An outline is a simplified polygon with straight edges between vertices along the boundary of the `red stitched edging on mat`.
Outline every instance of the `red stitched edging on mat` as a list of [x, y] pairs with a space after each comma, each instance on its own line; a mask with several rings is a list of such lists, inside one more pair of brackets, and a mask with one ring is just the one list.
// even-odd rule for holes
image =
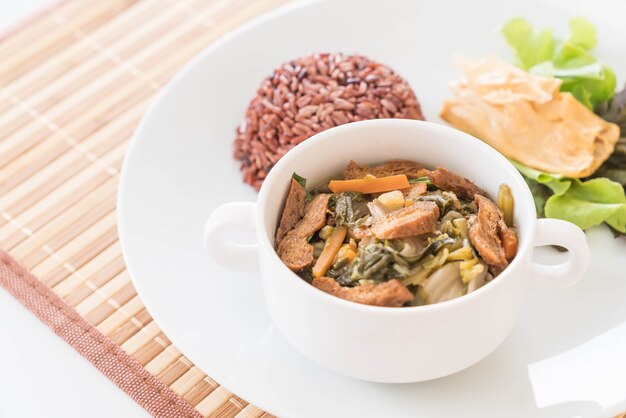
[[183, 417], [188, 418], [201, 418], [202, 416], [193, 406], [152, 375], [138, 362], [81, 316], [71, 306], [66, 303], [47, 286], [36, 278], [4, 251], [0, 250], [0, 285], [4, 288], [70, 345], [154, 417], [161, 418]]

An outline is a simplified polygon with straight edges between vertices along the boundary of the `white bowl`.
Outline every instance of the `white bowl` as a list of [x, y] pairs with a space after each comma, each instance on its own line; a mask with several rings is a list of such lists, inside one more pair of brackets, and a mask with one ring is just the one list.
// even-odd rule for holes
[[[421, 121], [386, 119], [346, 124], [320, 133], [297, 146], [283, 157], [270, 172], [261, 189], [257, 203], [244, 202], [228, 203], [213, 211], [205, 227], [205, 245], [209, 254], [219, 263], [232, 269], [246, 271], [260, 269], [265, 301], [276, 327], [295, 348], [310, 359], [331, 370], [363, 380], [395, 383], [423, 381], [449, 375], [475, 364], [495, 349], [511, 331], [530, 286], [553, 288], [569, 286], [584, 276], [589, 260], [589, 251], [584, 233], [573, 224], [555, 219], [537, 219], [532, 196], [524, 180], [508, 160], [486, 144], [462, 132], [445, 126]], [[303, 175], [311, 185], [318, 184], [341, 172], [350, 159], [363, 164], [376, 163], [395, 158], [410, 159], [431, 167], [443, 166], [470, 179], [495, 198], [500, 183], [506, 183], [511, 187], [515, 200], [515, 222], [519, 237], [518, 255], [496, 279], [471, 294], [442, 303], [416, 307], [390, 308], [362, 305], [331, 296], [313, 287], [287, 268], [274, 251], [274, 235], [293, 172]], [[568, 249], [572, 256], [561, 265], [541, 265], [531, 261], [534, 246], [559, 245]], [[242, 245], [225, 238], [235, 231], [256, 228], [257, 244]]]

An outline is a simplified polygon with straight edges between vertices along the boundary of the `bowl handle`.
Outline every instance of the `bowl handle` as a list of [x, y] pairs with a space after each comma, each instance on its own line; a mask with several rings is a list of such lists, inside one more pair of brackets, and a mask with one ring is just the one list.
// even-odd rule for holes
[[241, 244], [232, 240], [233, 232], [256, 231], [255, 222], [256, 203], [250, 202], [232, 202], [221, 205], [211, 213], [205, 225], [204, 234], [204, 242], [205, 248], [210, 257], [219, 265], [231, 270], [243, 272], [253, 272], [258, 271], [258, 246], [256, 242], [252, 244]]
[[577, 226], [569, 222], [557, 219], [538, 219], [536, 225], [535, 246], [556, 245], [566, 248], [570, 253], [570, 258], [565, 262], [555, 265], [547, 265], [534, 262], [531, 265], [532, 288], [549, 289], [557, 289], [571, 286], [582, 278], [586, 272], [590, 261], [590, 252], [584, 232]]

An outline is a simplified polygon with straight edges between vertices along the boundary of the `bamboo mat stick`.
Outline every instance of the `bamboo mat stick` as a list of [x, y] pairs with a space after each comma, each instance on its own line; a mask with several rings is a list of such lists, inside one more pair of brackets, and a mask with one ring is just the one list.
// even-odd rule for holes
[[173, 344], [167, 347], [158, 355], [151, 361], [145, 365], [146, 370], [152, 374], [156, 376], [160, 375], [169, 367], [181, 358], [182, 354]]
[[[208, 416], [264, 416], [261, 411], [221, 387], [189, 362], [161, 331], [141, 302], [125, 269], [117, 241], [114, 194], [121, 161], [133, 129], [149, 100], [182, 65], [214, 40], [250, 17], [280, 2], [272, 0], [262, 0], [252, 4], [244, 0], [142, 1], [132, 6], [130, 1], [116, 0], [93, 7], [85, 0], [68, 0], [72, 7], [64, 6], [32, 28], [30, 33], [0, 44], [0, 53], [17, 53], [16, 64], [0, 73], [0, 160], [0, 244], [9, 249], [82, 315], [144, 364], [145, 368]], [[51, 34], [43, 40], [32, 34], [38, 32]]]
[[257, 407], [253, 405], [249, 404], [236, 415], [235, 418], [260, 418], [264, 413], [264, 411]]
[[211, 413], [211, 416], [216, 417], [229, 417], [233, 416], [239, 412], [248, 405], [248, 402], [233, 394], [229, 399], [218, 407], [215, 411]]
[[160, 334], [150, 341], [149, 341], [136, 352], [132, 355], [142, 364], [146, 364], [149, 362], [164, 350], [171, 343], [162, 332]]
[[[36, 159], [36, 164], [27, 167], [21, 159], [14, 160], [0, 170], [0, 181], [4, 190], [14, 188], [23, 181], [26, 175], [19, 176], [15, 175], [20, 173], [20, 169], [30, 168], [29, 173], [42, 172], [46, 173], [64, 164], [71, 166], [66, 159], [75, 157], [71, 152], [68, 156], [63, 154], [73, 142], [67, 139], [71, 136], [78, 145], [73, 147], [73, 153], [78, 157], [86, 157], [88, 162], [92, 162], [102, 150], [112, 146], [111, 144], [116, 144], [115, 139], [119, 141], [128, 139], [146, 107], [147, 100], [144, 100], [119, 117], [104, 126], [99, 130], [86, 138], [75, 138], [68, 134], [64, 139], [62, 134], [58, 141], [52, 141], [46, 140], [42, 142], [40, 147], [31, 148], [27, 154], [30, 159]], [[55, 161], [57, 157], [62, 155], [65, 159]], [[41, 154], [41, 148], [46, 150], [47, 154]], [[46, 162], [55, 164], [50, 167]]]
[[[80, 141], [84, 137], [93, 133], [113, 118], [122, 114], [124, 110], [151, 94], [150, 90], [140, 89], [144, 85], [138, 84], [130, 84], [127, 88], [115, 90], [103, 96], [96, 106], [90, 107], [80, 107], [81, 117], [65, 124], [62, 129], [58, 123], [47, 115], [34, 111], [33, 117], [37, 122], [28, 125], [12, 135], [6, 140], [0, 144], [0, 166], [21, 156], [44, 140], [50, 140], [50, 132], [61, 140], [67, 142], [71, 145]], [[16, 105], [21, 107], [28, 112], [32, 111], [26, 104], [16, 101]], [[55, 112], [59, 111], [57, 105]], [[67, 121], [67, 116], [62, 118]]]
[[143, 308], [143, 304], [138, 296], [135, 296], [128, 302], [122, 306], [117, 308], [117, 310], [103, 321], [96, 325], [99, 331], [106, 335], [110, 335], [113, 331], [121, 326], [137, 314]]
[[[61, 78], [80, 77], [75, 71], [86, 64], [96, 63], [106, 57], [102, 54], [95, 55], [91, 43], [107, 45], [113, 54], [119, 54], [119, 45], [127, 38], [132, 36], [142, 28], [141, 21], [150, 24], [156, 20], [155, 15], [166, 16], [170, 14], [163, 14], [159, 3], [155, 1], [143, 1], [138, 3], [117, 18], [112, 20], [93, 31], [85, 34], [84, 39], [80, 39], [30, 71], [23, 74], [12, 82], [3, 86], [6, 92], [22, 98], [35, 98], [40, 96], [42, 88], [58, 82]], [[8, 107], [5, 103], [0, 103], [0, 113], [4, 113]]]
[[[101, 205], [87, 215], [80, 218], [82, 224], [78, 223], [71, 223], [60, 235], [56, 235], [51, 239], [47, 241], [43, 241], [38, 234], [31, 235], [31, 239], [25, 241], [24, 248], [31, 250], [23, 259], [23, 263], [30, 265], [36, 266], [59, 249], [71, 242], [74, 238], [79, 236], [87, 230], [92, 225], [96, 224], [107, 217], [114, 215], [115, 205], [108, 202], [108, 207]], [[35, 245], [30, 248], [29, 247], [33, 242], [46, 242], [45, 248], [38, 247]]]
[[179, 395], [183, 396], [187, 393], [194, 387], [203, 380], [204, 376], [205, 376], [203, 372], [198, 369], [197, 367], [193, 366], [183, 375], [173, 383], [170, 387]]
[[[61, 191], [73, 190], [74, 187], [93, 175], [104, 174], [105, 178], [117, 175], [126, 149], [129, 144], [123, 142], [99, 158], [96, 164], [92, 164], [82, 171], [80, 175], [77, 175], [68, 179], [63, 183], [57, 186], [57, 190], [64, 189]], [[52, 179], [49, 183], [33, 184], [28, 187], [21, 187], [13, 190], [0, 197], [0, 207], [6, 207], [5, 211], [11, 213], [21, 213], [48, 195], [54, 188]]]
[[[65, 244], [74, 238], [95, 222], [111, 212], [115, 207], [115, 198], [117, 186], [115, 179], [113, 179], [97, 189], [103, 193], [100, 197], [109, 197], [106, 203], [98, 202], [94, 198], [86, 200], [64, 212], [57, 218], [53, 222], [49, 223], [42, 229], [32, 232], [28, 239], [22, 241], [11, 250], [21, 255], [23, 262], [33, 265], [38, 264], [45, 256], [40, 247], [42, 242], [51, 248], [57, 248]], [[79, 218], [73, 217], [78, 213], [82, 214]]]
[[[42, 148], [49, 147], [59, 143], [66, 149], [73, 146], [80, 148], [79, 144], [87, 136], [93, 134], [106, 125], [113, 118], [121, 115], [126, 111], [147, 98], [149, 91], [130, 91], [122, 90], [106, 97], [96, 106], [85, 111], [82, 117], [61, 128], [53, 122], [41, 116], [36, 116], [36, 122], [18, 133], [10, 137], [0, 145], [0, 152], [6, 151], [5, 155], [0, 154], [0, 157], [3, 161], [0, 167], [12, 161], [14, 165], [27, 167], [28, 162], [32, 160], [32, 154], [25, 152], [32, 150], [37, 153]], [[43, 139], [51, 143], [48, 145], [42, 145]], [[17, 181], [22, 181], [25, 177], [22, 175]], [[131, 93], [137, 93], [134, 97]], [[14, 147], [10, 148], [13, 142]]]
[[[102, 170], [88, 170], [83, 171], [86, 175], [86, 180], [77, 176], [66, 183], [68, 189], [73, 189], [83, 184], [86, 184], [96, 186], [103, 183], [106, 179], [112, 176], [108, 173], [102, 173]], [[34, 251], [35, 251], [37, 246], [41, 246], [48, 243], [43, 242], [37, 238], [36, 233], [22, 225], [15, 225], [23, 228], [22, 232], [28, 236], [26, 239], [24, 244], [20, 243], [20, 245], [25, 245], [24, 251], [29, 254]], [[28, 206], [31, 200], [39, 201], [45, 194], [45, 189], [43, 192], [37, 191], [37, 194], [29, 196], [15, 205], [18, 209], [20, 205], [24, 206]], [[114, 165], [120, 165], [122, 158], [117, 154], [118, 150], [114, 150], [117, 151], [110, 158], [115, 158]], [[8, 215], [7, 212], [3, 212], [3, 214], [9, 222], [15, 223], [15, 220]], [[71, 228], [80, 228], [80, 220], [77, 220], [77, 224], [70, 227]], [[80, 236], [80, 234], [73, 237], [75, 238]], [[65, 238], [60, 238], [58, 239], [62, 240]]]
[[[117, 119], [105, 124], [86, 137], [78, 139], [69, 135], [53, 134], [45, 141], [5, 166], [0, 171], [0, 187], [5, 193], [12, 188], [16, 189], [18, 185], [25, 187], [24, 180], [37, 184], [37, 180], [31, 179], [42, 171], [51, 171], [55, 169], [60, 157], [71, 158], [75, 157], [85, 159], [81, 163], [104, 165], [101, 160], [103, 151], [130, 138], [139, 119], [146, 108], [147, 100], [143, 99], [131, 107]], [[70, 154], [68, 157], [63, 154]]]
[[137, 333], [151, 321], [151, 318], [145, 308], [138, 312], [135, 316], [131, 317], [129, 321], [123, 324], [109, 335], [108, 335], [116, 344], [120, 346], [126, 341]]
[[144, 345], [153, 340], [160, 332], [160, 330], [155, 322], [152, 321], [138, 329], [137, 333], [120, 344], [120, 345], [127, 353], [133, 355], [137, 351]]
[[[174, 28], [183, 24], [186, 16], [185, 12], [180, 7], [178, 13], [170, 13], [158, 15], [169, 19], [168, 26], [163, 27], [162, 22], [156, 19], [151, 20], [155, 25], [139, 25], [136, 21], [124, 37], [117, 36], [114, 42], [108, 43], [98, 39], [91, 39], [92, 34], [82, 37], [76, 35], [79, 40], [75, 45], [80, 46], [87, 53], [96, 53], [94, 57], [75, 67], [69, 72], [62, 73], [59, 78], [53, 79], [28, 96], [27, 100], [20, 100], [40, 113], [44, 113], [62, 100], [66, 100], [72, 96], [62, 95], [62, 92], [83, 92], [88, 98], [93, 96], [85, 87], [107, 76], [111, 78], [128, 76], [129, 71], [132, 71], [133, 61], [141, 58], [138, 54], [151, 46], [160, 33], [170, 33]], [[3, 128], [0, 135], [10, 134], [29, 121], [29, 116], [15, 107], [3, 115], [0, 119], [0, 124]], [[19, 99], [21, 93], [14, 92], [15, 83], [5, 90], [5, 94]], [[37, 84], [37, 80], [29, 80], [33, 77], [24, 77], [17, 82], [24, 79], [32, 81], [28, 85], [31, 89], [33, 84]], [[105, 79], [101, 81], [111, 88], [115, 87], [114, 83]], [[54, 115], [47, 115], [59, 124], [65, 123]], [[69, 108], [79, 113], [82, 109], [69, 104]], [[73, 117], [65, 111], [61, 110], [60, 114], [67, 117]], [[56, 72], [54, 67], [51, 71], [46, 71], [45, 75]], [[109, 34], [108, 28], [104, 27], [102, 32]], [[45, 66], [55, 66], [53, 61]]]
[[54, 54], [74, 41], [73, 32], [78, 31], [88, 31], [108, 21], [128, 5], [128, 0], [106, 0], [108, 1], [89, 2], [90, 6], [85, 8], [75, 16], [68, 18], [57, 12], [52, 14], [53, 19], [58, 25], [58, 29], [49, 32], [40, 38], [28, 48], [16, 50], [9, 60], [3, 60], [7, 64], [0, 77], [0, 84], [8, 83]]
[[7, 38], [3, 38], [0, 44], [0, 62], [8, 60], [13, 55], [24, 49], [29, 47], [54, 30], [58, 30], [58, 24], [55, 20], [54, 15], [58, 14], [62, 14], [66, 16], [70, 19], [83, 12], [88, 0], [82, 0], [80, 1], [63, 1], [36, 20]]
[[92, 277], [81, 284], [64, 298], [66, 303], [73, 307], [77, 305], [92, 295], [101, 293], [118, 291], [130, 282], [130, 278], [125, 269], [125, 265], [122, 257], [114, 260], [100, 270]]
[[[21, 187], [20, 191], [22, 190], [26, 190], [22, 188]], [[183, 51], [186, 52], [188, 51]], [[195, 45], [193, 46], [195, 47]], [[23, 191], [22, 193], [24, 193]], [[194, 48], [194, 49], [195, 49], [196, 48]], [[5, 198], [6, 200], [6, 197]]]
[[[80, 299], [72, 300], [66, 297], [66, 301], [84, 316], [95, 309], [101, 304], [112, 298], [117, 293], [130, 283], [130, 276], [122, 262], [122, 268], [113, 274], [105, 281], [94, 289], [87, 286], [84, 287], [90, 290], [90, 292]], [[107, 276], [104, 275], [98, 275], [98, 279], [101, 280]], [[75, 293], [74, 291], [68, 295], [74, 297]], [[113, 263], [117, 263], [116, 259]]]
[[[7, 180], [2, 185], [2, 190], [13, 190], [18, 183], [26, 187], [35, 187], [53, 179], [58, 182], [64, 181], [89, 165], [94, 163], [98, 164], [102, 155], [121, 143], [127, 141], [131, 136], [139, 115], [131, 114], [128, 122], [121, 126], [115, 126], [115, 131], [110, 135], [92, 135], [79, 146], [74, 146], [69, 149], [65, 146], [52, 148], [52, 155], [48, 155], [38, 160], [38, 165], [44, 166], [39, 170], [33, 170], [30, 176], [23, 175], [11, 177], [11, 172], [20, 167], [9, 166], [0, 175], [7, 176]], [[37, 158], [33, 153], [29, 153], [30, 158]], [[59, 157], [54, 159], [55, 153], [59, 153]], [[114, 129], [106, 129], [106, 133]], [[65, 147], [65, 152], [59, 152]], [[46, 160], [47, 164], [41, 161]], [[44, 147], [50, 149], [51, 147]]]
[[[116, 182], [118, 180], [109, 173], [98, 166], [93, 164], [78, 175], [46, 196], [47, 203], [51, 205], [49, 209], [54, 217], [68, 206], [82, 198], [108, 180], [112, 179]], [[21, 224], [6, 210], [1, 212], [0, 226], [6, 223], [10, 224], [27, 238], [33, 235], [32, 229], [26, 224]], [[113, 167], [121, 164], [121, 160], [112, 162]], [[51, 206], [55, 201], [64, 206]], [[35, 202], [45, 207], [45, 203]]]
[[167, 367], [167, 368], [157, 375], [158, 378], [167, 385], [169, 386], [187, 371], [192, 366], [191, 362], [187, 359], [185, 357], [181, 356], [174, 362]]
[[115, 259], [86, 280], [81, 283], [63, 298], [72, 307], [81, 306], [85, 303], [89, 304], [88, 308], [94, 308], [100, 303], [109, 299], [117, 292], [126, 286], [130, 281], [130, 277], [123, 262], [123, 258], [121, 257]]
[[[49, 120], [58, 125], [63, 125], [85, 106], [89, 105], [89, 100], [96, 100], [100, 98], [102, 93], [107, 93], [119, 83], [125, 82], [125, 77], [130, 76], [146, 83], [155, 91], [161, 88], [160, 84], [137, 69], [144, 60], [159, 58], [165, 54], [169, 54], [168, 48], [178, 49], [178, 45], [185, 41], [180, 36], [189, 37], [199, 35], [203, 32], [207, 32], [201, 21], [202, 13], [197, 19], [180, 24], [173, 30], [162, 32], [160, 37], [155, 33], [147, 33], [144, 37], [144, 45], [137, 46], [131, 51], [132, 57], [125, 60], [119, 57], [114, 49], [111, 53], [107, 45], [106, 53], [96, 55], [95, 60], [89, 61], [48, 86], [22, 105], [35, 110]], [[8, 123], [4, 125], [0, 124], [0, 136], [14, 133], [12, 124]], [[43, 103], [37, 100], [38, 96], [47, 98], [51, 97], [57, 99]], [[77, 93], [61, 98], [59, 91], [71, 91]], [[99, 73], [84, 74], [85, 70], [95, 66]], [[15, 101], [21, 100], [5, 90], [4, 95]], [[125, 36], [120, 38], [123, 45], [134, 39]], [[29, 131], [25, 135], [35, 140], [40, 137]], [[15, 135], [26, 147], [20, 135]], [[184, 12], [180, 11], [179, 19], [184, 16]], [[17, 106], [15, 111], [24, 114]], [[81, 107], [77, 107], [76, 103], [81, 103]], [[193, 34], [192, 29], [198, 32]]]
[[[108, 235], [109, 231], [115, 230], [115, 221], [116, 211], [109, 214], [83, 232], [79, 237], [53, 252], [39, 264], [30, 267], [32, 271], [41, 277], [46, 277], [45, 282], [53, 288], [69, 276], [74, 280], [79, 280], [78, 277], [74, 277], [73, 273], [79, 270], [88, 262], [92, 259], [91, 255], [90, 247], [101, 240], [102, 237]], [[107, 248], [119, 256], [119, 243], [114, 246], [108, 244], [97, 253], [101, 257], [106, 257], [109, 255], [103, 251]], [[61, 266], [65, 274], [58, 279], [51, 279], [50, 272]], [[57, 290], [63, 290], [68, 286], [66, 285]], [[75, 275], [80, 276], [80, 272]]]
[[74, 271], [80, 268], [93, 258], [112, 244], [117, 241], [117, 228], [113, 227], [107, 229], [87, 243], [87, 248], [81, 249], [80, 253], [73, 254], [62, 263], [56, 263], [61, 257], [57, 258], [55, 253], [53, 259], [53, 268], [47, 274], [47, 282], [51, 287], [63, 280]]
[[[91, 260], [71, 275], [77, 279], [75, 283], [67, 283], [71, 280], [67, 278], [52, 289], [60, 296], [67, 299], [68, 296], [75, 293], [77, 287], [85, 286], [91, 290], [90, 294], [78, 303], [72, 305], [80, 314], [84, 316], [83, 312], [89, 312], [96, 308], [99, 304], [109, 299], [131, 281], [127, 270], [123, 268], [120, 270], [109, 275], [97, 274], [120, 258], [119, 251], [120, 251], [119, 244], [115, 243]], [[91, 269], [95, 274], [89, 275]], [[98, 284], [94, 283], [97, 279]]]
[[[117, 179], [110, 176], [108, 180], [83, 197], [77, 200], [75, 205], [68, 205], [57, 217], [55, 212], [49, 213], [47, 219], [38, 218], [37, 215], [47, 210], [50, 203], [47, 198], [40, 205], [34, 204], [15, 218], [15, 223], [9, 224], [2, 228], [2, 233], [7, 235], [3, 240], [5, 248], [12, 249], [17, 254], [25, 254], [23, 241], [26, 236], [18, 229], [17, 224], [30, 226], [31, 236], [35, 236], [40, 242], [58, 242], [71, 239], [76, 235], [72, 231], [80, 231], [87, 223], [87, 226], [104, 214], [112, 209], [114, 205], [117, 186]], [[29, 222], [30, 219], [38, 219], [36, 223]], [[110, 197], [107, 201], [103, 202], [103, 197]]]
[[[99, 271], [108, 264], [113, 263], [115, 259], [120, 258], [122, 251], [118, 242], [114, 243], [99, 254], [90, 260], [83, 266], [70, 274], [66, 279], [57, 284], [51, 289], [58, 295], [65, 299], [71, 293], [81, 284], [93, 277]], [[78, 310], [78, 308], [74, 305], [74, 309]]]
[[[81, 115], [80, 120], [60, 130], [55, 122], [45, 115], [39, 115], [40, 126], [33, 124], [11, 136], [8, 140], [0, 144], [0, 167], [5, 161], [15, 158], [44, 139], [48, 131], [52, 130], [60, 136], [76, 141], [71, 132], [77, 130], [75, 125], [85, 120], [103, 120], [101, 114], [105, 113], [110, 118], [116, 115], [116, 112], [111, 112], [112, 108], [119, 111], [120, 107], [114, 107], [117, 103], [132, 99], [139, 90], [145, 86], [146, 80], [151, 80], [159, 84], [170, 76], [174, 69], [196, 52], [208, 41], [201, 36], [197, 36], [185, 44], [185, 47], [175, 49], [168, 60], [151, 67], [144, 72], [141, 77], [136, 77], [121, 90], [116, 90], [114, 94], [107, 94], [96, 107]], [[87, 129], [79, 134], [84, 136], [94, 132]], [[54, 112], [60, 112], [59, 107], [55, 105]], [[61, 109], [66, 111], [67, 101]]]
[[[132, 61], [135, 54], [149, 46], [155, 39], [173, 30], [185, 17], [185, 12], [182, 7], [187, 2], [180, 2], [181, 7], [175, 7], [172, 13], [158, 13], [154, 19], [147, 20], [146, 24], [131, 20], [124, 26], [115, 28], [103, 27], [101, 33], [93, 33], [79, 39], [73, 48], [80, 48], [80, 52], [68, 51], [70, 57], [57, 56], [45, 64], [54, 68], [43, 68], [46, 72], [28, 74], [5, 88], [5, 94], [19, 97], [28, 97], [29, 105], [41, 113], [56, 103], [64, 92], [77, 90], [108, 71], [113, 67]], [[10, 133], [19, 125], [19, 121], [11, 120], [17, 117], [14, 113], [20, 111], [15, 109], [6, 113], [0, 120], [1, 134]], [[75, 56], [78, 52], [92, 58], [77, 62]], [[156, 5], [158, 2], [142, 2], [132, 9], [146, 8], [143, 5]], [[51, 73], [59, 73], [59, 77], [49, 78]], [[112, 21], [111, 26], [118, 24], [122, 19]], [[145, 16], [140, 15], [136, 18], [144, 20]], [[160, 10], [153, 7], [152, 13]], [[18, 117], [26, 118], [23, 113]]]
[[53, 264], [53, 268], [46, 273], [46, 278], [45, 283], [51, 287], [66, 279], [72, 273], [84, 265], [112, 245], [117, 242], [117, 229], [112, 227], [93, 239], [89, 241], [80, 249], [80, 253], [74, 254], [63, 263]]
[[[115, 205], [115, 196], [117, 188], [117, 178], [108, 175], [104, 177], [104, 182], [83, 193], [70, 194], [69, 196], [59, 195], [56, 190], [47, 195], [45, 200], [35, 204], [14, 218], [12, 222], [6, 224], [0, 228], [0, 239], [4, 247], [10, 250], [15, 248], [15, 251], [23, 252], [22, 243], [30, 237], [35, 235], [39, 241], [66, 242], [84, 229], [104, 214], [109, 212]], [[22, 225], [28, 225], [27, 231]], [[60, 206], [54, 206], [57, 201]]]
[[204, 399], [197, 405], [196, 404], [196, 409], [203, 415], [207, 415], [214, 411], [218, 411], [221, 406], [228, 402], [231, 397], [232, 397], [232, 393], [228, 391], [224, 388], [220, 386], [213, 391]]
[[186, 393], [182, 397], [195, 407], [198, 404], [214, 390], [218, 385], [211, 378], [205, 377]]
[[97, 326], [103, 322], [135, 297], [137, 296], [136, 290], [130, 282], [108, 299], [104, 301], [91, 311], [84, 313], [84, 317], [91, 323]]
[[23, 240], [11, 250], [18, 254], [23, 254], [24, 259], [29, 256], [28, 264], [35, 264], [42, 261], [42, 255], [41, 248], [33, 247], [30, 241], [44, 242], [51, 248], [59, 248], [77, 236], [90, 226], [114, 210], [117, 187], [117, 182], [116, 178], [111, 178], [81, 200], [75, 205], [63, 212], [42, 228], [33, 232], [30, 239]]

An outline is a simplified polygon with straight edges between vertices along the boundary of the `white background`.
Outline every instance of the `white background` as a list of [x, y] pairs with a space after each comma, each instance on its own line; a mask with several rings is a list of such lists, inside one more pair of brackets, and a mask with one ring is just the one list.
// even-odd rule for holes
[[[4, 289], [0, 289], [0, 418], [28, 418], [139, 417], [150, 416], [121, 390], [110, 381], [7, 293]], [[0, 0], [0, 33], [49, 3], [49, 0]]]

